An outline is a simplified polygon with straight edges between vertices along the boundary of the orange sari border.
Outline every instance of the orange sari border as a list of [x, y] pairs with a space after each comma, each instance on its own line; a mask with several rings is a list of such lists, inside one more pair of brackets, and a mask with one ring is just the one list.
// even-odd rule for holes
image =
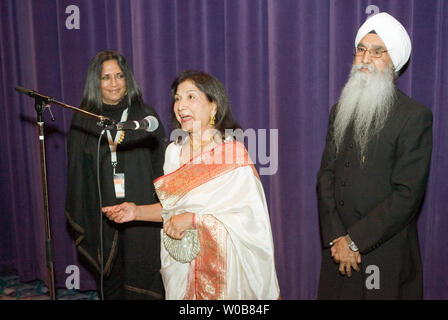
[[260, 179], [251, 159], [243, 143], [235, 141], [224, 143], [207, 152], [205, 152], [193, 158], [188, 162], [176, 170], [155, 180], [154, 184], [156, 192], [160, 201], [164, 207], [170, 207], [192, 190], [203, 184], [237, 168], [244, 166], [251, 166], [255, 176]]
[[227, 298], [227, 239], [227, 231], [222, 223], [212, 215], [197, 215], [196, 226], [198, 232], [201, 250], [198, 256], [190, 263], [187, 281], [187, 289], [183, 300], [223, 300]]

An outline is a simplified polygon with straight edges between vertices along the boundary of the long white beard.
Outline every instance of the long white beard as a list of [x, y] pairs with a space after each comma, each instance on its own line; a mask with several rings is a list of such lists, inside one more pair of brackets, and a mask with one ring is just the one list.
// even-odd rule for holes
[[[353, 138], [359, 149], [361, 158], [366, 155], [368, 144], [375, 135], [383, 128], [388, 116], [389, 112], [395, 101], [396, 97], [392, 65], [386, 68], [381, 73], [369, 65], [361, 63], [353, 66], [348, 81], [344, 87], [340, 98], [334, 125], [334, 134], [337, 154], [341, 150], [345, 134], [348, 127], [353, 123]], [[359, 70], [362, 68], [368, 68], [371, 73], [369, 75]]]

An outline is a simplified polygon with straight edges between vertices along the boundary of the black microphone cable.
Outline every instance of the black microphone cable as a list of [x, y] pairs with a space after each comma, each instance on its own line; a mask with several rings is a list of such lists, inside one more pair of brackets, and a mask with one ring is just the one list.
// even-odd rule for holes
[[101, 140], [103, 136], [106, 131], [104, 128], [101, 133], [98, 141], [97, 156], [97, 180], [99, 200], [100, 218], [99, 222], [100, 224], [99, 228], [100, 240], [100, 294], [101, 300], [104, 300], [103, 283], [103, 229], [103, 225], [102, 220], [103, 222], [102, 203], [101, 187], [100, 174], [100, 150]]

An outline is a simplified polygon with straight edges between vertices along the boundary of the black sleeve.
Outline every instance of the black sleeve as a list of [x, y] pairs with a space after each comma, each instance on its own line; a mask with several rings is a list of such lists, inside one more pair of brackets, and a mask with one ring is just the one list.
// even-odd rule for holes
[[73, 219], [80, 212], [84, 212], [85, 208], [83, 207], [84, 201], [79, 201], [79, 199], [83, 199], [84, 194], [83, 191], [83, 181], [84, 175], [82, 166], [83, 162], [83, 147], [85, 144], [86, 135], [82, 120], [84, 118], [76, 112], [72, 119], [70, 128], [67, 139], [67, 185], [65, 209], [67, 214]]
[[429, 171], [432, 149], [432, 112], [426, 108], [421, 108], [411, 114], [399, 135], [397, 142], [397, 159], [391, 176], [392, 192], [385, 200], [380, 203], [363, 218], [349, 228], [348, 232], [362, 253], [366, 253], [376, 248], [399, 232], [416, 217], [424, 195]]
[[321, 166], [318, 175], [318, 183], [317, 187], [318, 199], [319, 215], [322, 239], [324, 247], [330, 247], [329, 243], [335, 239], [346, 234], [347, 231], [341, 220], [337, 211], [334, 197], [335, 193], [335, 186], [334, 169], [336, 157], [336, 148], [334, 142], [334, 122], [336, 105], [335, 107], [334, 105], [330, 113], [327, 137], [326, 138], [326, 143], [321, 162]]

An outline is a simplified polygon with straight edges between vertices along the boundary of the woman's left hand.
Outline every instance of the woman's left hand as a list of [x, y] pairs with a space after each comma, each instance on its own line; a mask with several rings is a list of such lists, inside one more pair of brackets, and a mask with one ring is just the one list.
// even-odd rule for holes
[[185, 212], [180, 214], [172, 216], [163, 224], [163, 228], [166, 234], [167, 234], [172, 238], [176, 239], [180, 239], [184, 236], [184, 231], [193, 228], [193, 219], [194, 213], [189, 212]]

